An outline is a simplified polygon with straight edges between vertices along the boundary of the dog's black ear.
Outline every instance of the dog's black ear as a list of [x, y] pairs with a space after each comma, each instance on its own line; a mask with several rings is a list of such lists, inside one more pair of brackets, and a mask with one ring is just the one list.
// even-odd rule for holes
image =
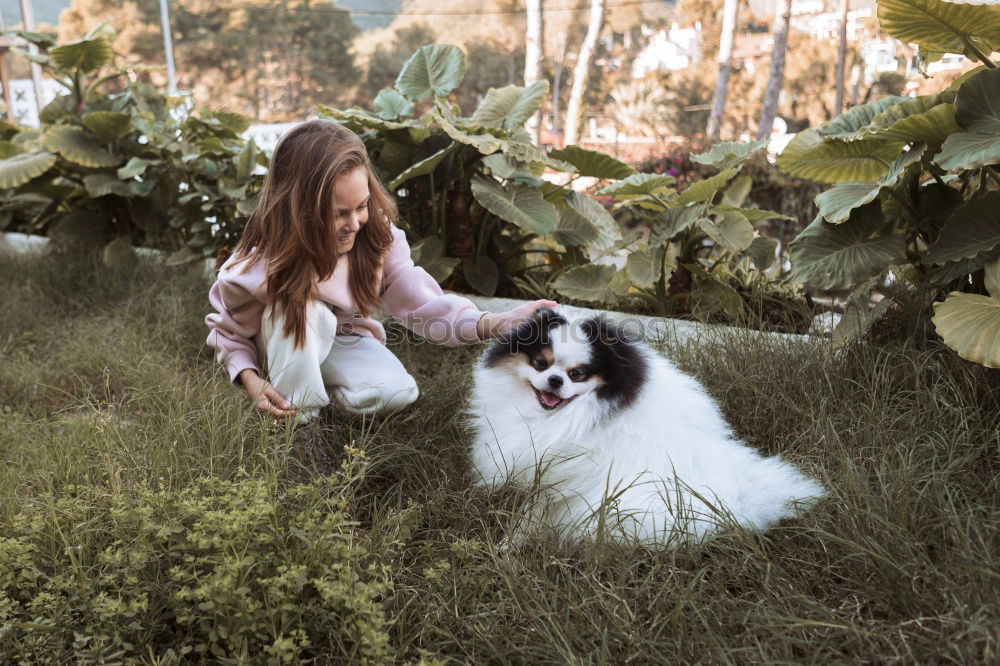
[[603, 315], [598, 315], [582, 322], [581, 327], [589, 342], [598, 343], [609, 346], [634, 344], [638, 339], [622, 327], [611, 322]]
[[515, 355], [535, 347], [550, 345], [550, 332], [552, 328], [568, 323], [566, 319], [552, 308], [540, 308], [533, 313], [531, 318], [527, 319], [511, 331], [502, 336], [488, 349], [484, 358], [484, 362], [487, 367], [492, 367], [498, 363], [505, 357]]

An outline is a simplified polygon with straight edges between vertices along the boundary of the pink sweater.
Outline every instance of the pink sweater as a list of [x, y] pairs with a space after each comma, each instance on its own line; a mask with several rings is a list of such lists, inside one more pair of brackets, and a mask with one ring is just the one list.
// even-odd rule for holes
[[[411, 330], [432, 342], [451, 346], [478, 342], [477, 325], [482, 312], [466, 298], [444, 294], [435, 280], [422, 268], [414, 266], [404, 232], [393, 226], [393, 244], [383, 264], [381, 306]], [[234, 383], [242, 370], [252, 368], [259, 371], [255, 337], [259, 331], [266, 304], [266, 276], [264, 263], [260, 262], [242, 273], [245, 261], [236, 262], [232, 256], [222, 267], [210, 291], [209, 300], [216, 311], [204, 319], [210, 330], [206, 343], [217, 349], [217, 358], [228, 371]], [[338, 333], [364, 335], [385, 342], [385, 332], [381, 323], [359, 313], [348, 286], [349, 261], [339, 261], [332, 276], [317, 284], [317, 298], [330, 306], [338, 320]]]

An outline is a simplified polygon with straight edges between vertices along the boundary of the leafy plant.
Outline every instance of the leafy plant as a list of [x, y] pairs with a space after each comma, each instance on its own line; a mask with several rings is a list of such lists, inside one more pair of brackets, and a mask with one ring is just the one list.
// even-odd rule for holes
[[735, 287], [769, 280], [767, 272], [775, 262], [777, 241], [762, 235], [755, 228], [756, 223], [785, 217], [773, 211], [742, 207], [753, 183], [749, 177], [739, 175], [745, 160], [765, 146], [765, 140], [747, 144], [724, 142], [692, 157], [695, 162], [713, 167], [718, 173], [693, 182], [681, 191], [674, 190], [675, 178], [668, 174], [635, 174], [598, 190], [596, 194], [612, 197], [616, 208], [643, 220], [649, 229], [642, 239], [628, 238], [630, 250], [624, 271], [616, 272], [609, 266], [587, 266], [571, 268], [556, 281], [555, 286], [562, 293], [573, 298], [601, 302], [617, 299], [637, 299], [657, 313], [690, 312], [710, 320], [721, 313], [729, 321], [745, 321], [748, 314], [744, 297]]
[[[931, 60], [945, 51], [964, 52], [984, 63], [943, 92], [914, 98], [889, 97], [854, 108], [822, 126], [798, 134], [777, 161], [787, 173], [834, 185], [817, 197], [819, 216], [791, 243], [792, 279], [826, 289], [855, 288], [843, 325], [860, 335], [888, 310], [888, 305], [869, 311], [867, 297], [874, 278], [880, 279], [889, 271], [918, 285], [933, 298], [952, 290], [933, 320], [945, 343], [970, 360], [1000, 368], [1000, 318], [995, 317], [995, 299], [963, 293], [986, 291], [986, 265], [1000, 257], [1000, 77], [1000, 68], [985, 55], [1000, 47], [1000, 16], [993, 8], [936, 0], [883, 0], [878, 7], [883, 29], [900, 40], [918, 42], [924, 60]], [[971, 344], [968, 325], [976, 328], [980, 342]], [[845, 341], [855, 337], [844, 328], [840, 337]]]
[[[601, 178], [616, 178], [635, 173], [630, 167], [608, 156], [574, 147], [564, 158], [551, 157], [533, 145], [523, 125], [537, 111], [549, 89], [544, 80], [525, 87], [491, 88], [469, 117], [448, 101], [465, 76], [466, 62], [463, 51], [454, 45], [434, 44], [419, 48], [404, 65], [393, 88], [384, 89], [376, 96], [373, 110], [319, 108], [319, 113], [351, 128], [363, 138], [375, 165], [398, 200], [405, 228], [412, 237], [414, 260], [441, 282], [461, 284], [488, 296], [512, 284], [512, 279], [539, 264], [530, 257], [541, 257], [557, 266], [569, 256], [581, 260], [586, 246], [607, 247], [621, 238], [618, 227], [605, 208], [568, 187], [573, 178], [586, 174]], [[560, 186], [540, 180], [545, 168], [568, 174], [565, 185]]]
[[161, 94], [148, 85], [129, 80], [126, 73], [113, 67], [111, 45], [97, 30], [80, 40], [58, 45], [43, 34], [17, 32], [40, 47], [42, 54], [31, 57], [67, 90], [40, 111], [41, 129], [24, 129], [6, 123], [0, 130], [0, 227], [47, 234], [60, 242], [103, 246], [106, 263], [129, 262], [133, 244], [173, 250], [170, 261], [179, 262], [212, 255], [222, 246], [233, 243], [253, 207], [248, 193], [260, 184], [256, 166], [267, 164], [267, 157], [252, 142], [241, 139], [250, 119], [231, 113], [202, 113], [200, 117], [189, 115], [179, 100]]
[[[739, 209], [750, 183], [740, 178], [717, 205], [712, 201], [738, 174], [742, 160], [763, 145], [725, 144], [702, 157], [722, 170], [679, 193], [672, 189], [673, 176], [640, 172], [608, 155], [573, 145], [546, 153], [532, 144], [523, 124], [534, 115], [549, 89], [546, 82], [490, 90], [469, 116], [449, 101], [465, 74], [465, 55], [456, 45], [438, 44], [422, 47], [406, 62], [393, 88], [380, 91], [371, 110], [319, 108], [320, 114], [347, 125], [363, 138], [377, 168], [399, 202], [404, 224], [412, 239], [414, 259], [441, 282], [491, 295], [500, 291], [535, 294], [552, 291], [564, 297], [592, 303], [633, 300], [645, 309], [666, 313], [671, 307], [668, 291], [686, 298], [693, 287], [723, 279], [716, 270], [723, 255], [728, 259], [753, 255], [763, 267], [774, 261], [774, 245], [756, 234], [752, 223], [780, 215], [767, 211]], [[654, 235], [649, 243], [639, 243], [635, 234], [625, 238], [611, 211], [652, 220]], [[676, 264], [682, 273], [704, 261], [704, 275], [666, 285]], [[607, 255], [632, 248], [625, 271], [607, 263]], [[573, 187], [583, 177], [595, 182], [587, 194]], [[708, 288], [695, 300], [707, 303]], [[555, 175], [542, 180], [545, 170]]]

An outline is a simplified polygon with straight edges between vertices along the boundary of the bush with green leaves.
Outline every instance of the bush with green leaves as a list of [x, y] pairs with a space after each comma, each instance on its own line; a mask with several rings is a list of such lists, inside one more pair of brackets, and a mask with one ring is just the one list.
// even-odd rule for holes
[[267, 165], [267, 158], [253, 142], [240, 138], [251, 122], [247, 117], [224, 112], [189, 115], [179, 99], [168, 97], [113, 66], [112, 46], [104, 35], [94, 32], [77, 41], [61, 44], [42, 34], [13, 31], [39, 47], [41, 55], [28, 55], [67, 90], [40, 111], [41, 128], [23, 128], [4, 122], [0, 129], [0, 229], [46, 234], [61, 242], [104, 246], [104, 257], [109, 264], [131, 260], [133, 244], [172, 251], [170, 262], [181, 262], [212, 255], [221, 247], [234, 244], [253, 206], [250, 194], [259, 186], [261, 175], [253, 173], [258, 165]]
[[[691, 300], [736, 318], [741, 314], [743, 299], [726, 284], [734, 278], [722, 271], [745, 257], [742, 268], [760, 276], [774, 260], [774, 243], [755, 232], [754, 222], [781, 217], [773, 212], [740, 208], [751, 182], [737, 177], [742, 161], [764, 144], [722, 144], [700, 158], [722, 171], [679, 192], [671, 188], [675, 179], [669, 175], [642, 173], [610, 156], [573, 145], [546, 153], [532, 144], [524, 125], [536, 113], [549, 89], [547, 82], [490, 90], [469, 117], [448, 100], [463, 80], [466, 64], [463, 51], [449, 44], [423, 46], [406, 62], [394, 85], [378, 93], [372, 110], [319, 108], [319, 113], [351, 128], [362, 137], [380, 174], [398, 199], [404, 226], [412, 238], [414, 259], [442, 283], [487, 294], [556, 295], [597, 305], [629, 299], [654, 312], [669, 312], [676, 299]], [[640, 216], [651, 223], [654, 232], [647, 244], [634, 235], [625, 237], [611, 211]], [[603, 258], [631, 248], [628, 268], [619, 271]], [[583, 177], [595, 181], [590, 194], [574, 190], [573, 183]], [[545, 181], [541, 177], [546, 169], [559, 175]], [[669, 282], [673, 269], [687, 277]]]
[[925, 63], [947, 52], [962, 52], [983, 62], [944, 92], [912, 98], [888, 97], [852, 109], [824, 125], [799, 133], [780, 156], [777, 164], [789, 174], [834, 185], [817, 197], [819, 216], [791, 243], [792, 279], [825, 289], [853, 289], [838, 338], [848, 340], [864, 335], [891, 307], [888, 300], [869, 310], [869, 293], [890, 272], [923, 290], [934, 300], [951, 291], [943, 301], [935, 304], [934, 322], [940, 337], [963, 357], [993, 367], [1000, 367], [1000, 206], [1000, 68], [986, 55], [1000, 48], [1000, 11], [992, 7], [940, 0], [883, 0], [878, 3], [881, 28], [902, 41], [917, 43]]
[[365, 471], [364, 453], [350, 449], [340, 470], [305, 483], [284, 486], [268, 480], [200, 478], [187, 487], [139, 489], [122, 495], [97, 486], [72, 486], [58, 496], [39, 496], [26, 503], [0, 536], [0, 661], [28, 660], [34, 663], [137, 663], [155, 654], [166, 663], [205, 659], [227, 663], [296, 663], [319, 657], [339, 663], [397, 663], [401, 654], [391, 645], [384, 603], [391, 594], [391, 564], [398, 535], [382, 534], [377, 549], [352, 519], [348, 505]]

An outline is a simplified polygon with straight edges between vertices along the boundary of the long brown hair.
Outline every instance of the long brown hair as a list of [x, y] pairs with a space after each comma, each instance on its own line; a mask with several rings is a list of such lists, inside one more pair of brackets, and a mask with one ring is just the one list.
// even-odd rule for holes
[[369, 188], [368, 221], [359, 228], [349, 256], [349, 291], [363, 315], [370, 315], [379, 303], [382, 261], [392, 244], [391, 224], [398, 216], [396, 205], [373, 171], [364, 145], [357, 135], [335, 122], [317, 119], [300, 123], [283, 136], [275, 148], [256, 207], [234, 252], [237, 260], [250, 258], [243, 270], [261, 261], [266, 261], [268, 303], [281, 305], [285, 319], [284, 334], [294, 337], [295, 347], [304, 345], [306, 304], [315, 296], [316, 282], [330, 278], [338, 262], [338, 240], [335, 226], [338, 207], [334, 199], [334, 182], [340, 176], [362, 167], [367, 171]]

